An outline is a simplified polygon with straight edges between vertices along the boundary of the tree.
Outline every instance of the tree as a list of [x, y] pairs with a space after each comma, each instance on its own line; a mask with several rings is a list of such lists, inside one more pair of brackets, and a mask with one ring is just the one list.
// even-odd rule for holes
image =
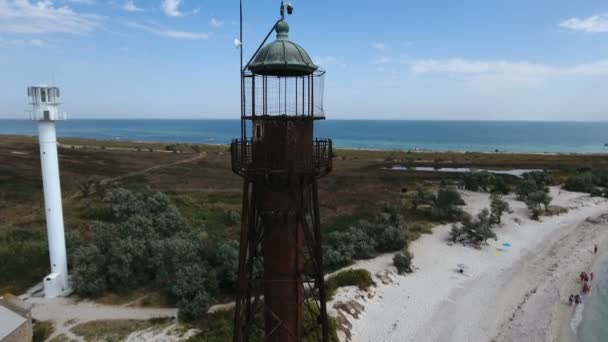
[[215, 274], [213, 270], [201, 264], [195, 264], [183, 267], [177, 272], [174, 285], [172, 286], [171, 291], [177, 300], [178, 312], [178, 318], [183, 321], [191, 321], [203, 315], [207, 312], [213, 294], [217, 289], [217, 285], [215, 281]]
[[412, 202], [412, 209], [417, 210], [420, 205], [430, 205], [434, 202], [435, 198], [434, 194], [422, 187], [420, 187], [417, 191], [416, 195]]
[[468, 242], [479, 243], [484, 242], [491, 238], [496, 239], [496, 235], [492, 229], [492, 224], [490, 220], [490, 213], [488, 209], [483, 209], [474, 220], [469, 214], [465, 215], [461, 225], [454, 224], [450, 233], [450, 239], [454, 242]]
[[536, 191], [529, 194], [525, 202], [530, 212], [531, 216], [534, 220], [538, 220], [543, 211], [542, 205], [544, 207], [544, 212], [548, 211], [548, 207], [552, 199], [547, 192], [543, 191]]
[[491, 214], [490, 219], [493, 224], [501, 224], [501, 217], [504, 212], [510, 210], [510, 206], [507, 202], [503, 200], [502, 196], [497, 193], [493, 193], [490, 197], [491, 201]]
[[570, 191], [590, 193], [594, 191], [595, 187], [594, 182], [594, 178], [592, 172], [589, 171], [569, 176], [566, 181], [564, 185], [564, 189]]
[[488, 171], [483, 171], [479, 172], [473, 172], [469, 173], [464, 176], [464, 185], [465, 189], [471, 191], [494, 192], [498, 192], [502, 194], [508, 194], [510, 191], [509, 187], [501, 176], [496, 175]]
[[393, 258], [393, 264], [397, 269], [398, 274], [408, 273], [413, 273], [412, 266], [413, 254], [409, 250], [405, 249], [401, 252], [396, 254]]
[[219, 286], [222, 288], [235, 290], [238, 276], [239, 250], [237, 242], [233, 241], [221, 244], [218, 249], [215, 261], [215, 268], [217, 275]]
[[444, 188], [439, 190], [433, 202], [431, 213], [434, 218], [441, 220], [457, 220], [461, 218], [464, 212], [457, 206], [465, 205], [465, 203], [461, 196], [459, 192], [453, 189], [448, 188]]

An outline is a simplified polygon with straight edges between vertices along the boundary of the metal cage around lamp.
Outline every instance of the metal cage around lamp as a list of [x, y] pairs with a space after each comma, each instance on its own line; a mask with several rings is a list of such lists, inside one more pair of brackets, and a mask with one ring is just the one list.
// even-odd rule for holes
[[251, 120], [263, 116], [282, 116], [309, 117], [315, 119], [324, 119], [323, 95], [324, 91], [324, 79], [325, 71], [318, 69], [308, 75], [288, 76], [267, 75], [257, 74], [247, 70], [244, 76], [244, 96], [245, 102], [244, 119]]

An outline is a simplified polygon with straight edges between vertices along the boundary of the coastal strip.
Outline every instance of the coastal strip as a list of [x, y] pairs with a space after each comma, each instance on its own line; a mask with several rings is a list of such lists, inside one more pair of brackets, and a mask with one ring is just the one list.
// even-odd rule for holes
[[[568, 296], [578, 288], [577, 277], [582, 270], [588, 270], [594, 258], [592, 248], [595, 243], [602, 243], [608, 236], [608, 226], [599, 217], [608, 212], [608, 201], [583, 194], [564, 191], [557, 187], [551, 187], [552, 204], [568, 209], [566, 213], [542, 218], [541, 222], [529, 220], [525, 204], [511, 196], [507, 197], [513, 211], [504, 218], [502, 225], [496, 228], [497, 240], [489, 240], [489, 245], [479, 250], [465, 246], [447, 244], [450, 225], [436, 227], [433, 234], [422, 237], [411, 244], [410, 249], [414, 254], [415, 274], [397, 277], [391, 264], [392, 253], [374, 259], [361, 261], [350, 268], [366, 268], [379, 280], [376, 287], [366, 294], [352, 288], [341, 289], [330, 304], [333, 311], [349, 329], [341, 335], [342, 340], [362, 341], [513, 341], [518, 340], [559, 341], [572, 316], [572, 308], [567, 304]], [[467, 212], [476, 213], [489, 205], [488, 194], [463, 192], [463, 197], [467, 203]], [[469, 265], [464, 275], [456, 272], [457, 264]], [[508, 242], [511, 247], [507, 248], [502, 245]]]

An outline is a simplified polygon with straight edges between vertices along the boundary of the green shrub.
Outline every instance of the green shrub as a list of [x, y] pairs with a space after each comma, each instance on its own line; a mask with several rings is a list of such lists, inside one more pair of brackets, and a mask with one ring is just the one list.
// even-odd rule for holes
[[339, 287], [350, 286], [356, 286], [362, 290], [367, 290], [370, 286], [375, 285], [373, 280], [369, 271], [362, 269], [353, 269], [342, 271], [329, 277], [325, 283], [326, 293], [327, 299], [330, 300], [334, 296], [336, 292]]
[[503, 194], [507, 194], [510, 192], [510, 188], [504, 180], [502, 176], [496, 175], [488, 171], [483, 171], [479, 172], [472, 172], [464, 176], [464, 188], [470, 191], [495, 192]]
[[181, 268], [176, 274], [175, 283], [170, 290], [177, 300], [177, 305], [179, 309], [178, 314], [179, 320], [186, 321], [191, 321], [202, 316], [206, 313], [210, 303], [212, 294], [217, 288], [215, 273], [210, 267], [199, 264], [197, 264]]
[[500, 224], [502, 215], [505, 211], [509, 211], [510, 207], [508, 203], [503, 200], [502, 196], [497, 193], [493, 193], [490, 198], [491, 202], [491, 214], [490, 219], [492, 224]]
[[538, 220], [540, 216], [543, 212], [543, 205], [544, 207], [544, 212], [548, 211], [548, 206], [552, 199], [547, 192], [543, 191], [536, 191], [529, 194], [525, 202], [527, 206], [530, 213], [531, 219]]
[[[92, 297], [101, 295], [107, 291], [119, 293], [140, 287], [155, 286], [166, 293], [177, 302], [181, 319], [193, 319], [206, 311], [212, 295], [216, 293], [218, 280], [215, 273], [209, 265], [212, 260], [211, 255], [215, 255], [219, 258], [234, 259], [234, 251], [231, 255], [227, 246], [216, 253], [210, 249], [203, 237], [188, 224], [168, 198], [163, 193], [138, 193], [123, 189], [114, 189], [107, 191], [103, 200], [107, 214], [103, 221], [94, 223], [91, 228], [91, 235], [88, 241], [73, 249], [71, 254], [74, 289], [79, 296]], [[234, 264], [234, 260], [222, 264], [220, 283], [229, 287], [234, 280], [226, 269]]]
[[417, 194], [412, 203], [412, 207], [415, 211], [421, 205], [430, 205], [430, 215], [432, 219], [442, 221], [453, 221], [458, 220], [463, 216], [463, 211], [458, 206], [466, 205], [459, 192], [451, 188], [441, 187], [436, 195], [428, 192], [422, 188], [419, 189]]
[[413, 273], [412, 266], [413, 254], [409, 251], [408, 250], [404, 250], [393, 257], [393, 265], [397, 268], [397, 272], [400, 274], [407, 273]]
[[54, 330], [54, 326], [52, 322], [48, 321], [38, 321], [40, 322], [36, 322], [33, 326], [33, 341], [36, 342], [41, 342], [45, 341], [53, 334]]
[[594, 179], [592, 172], [589, 171], [569, 176], [566, 181], [564, 185], [564, 189], [571, 191], [580, 192], [591, 193], [595, 190], [595, 186]]
[[454, 242], [464, 242], [481, 243], [491, 238], [496, 240], [496, 235], [492, 229], [492, 224], [490, 220], [490, 214], [488, 209], [483, 209], [474, 220], [470, 215], [467, 214], [460, 225], [454, 224], [452, 227], [450, 234], [450, 239]]
[[367, 259], [373, 257], [379, 252], [386, 252], [397, 251], [407, 245], [407, 239], [405, 234], [400, 227], [400, 218], [398, 212], [392, 208], [386, 208], [374, 222], [360, 220], [356, 223], [343, 229], [330, 232], [327, 236], [326, 243], [324, 247], [324, 263], [327, 269], [332, 270], [348, 265], [355, 259]]
[[231, 241], [233, 242], [224, 243], [220, 245], [215, 256], [214, 267], [217, 273], [219, 286], [222, 288], [236, 290], [236, 286], [238, 275], [239, 253], [239, 247], [237, 242]]

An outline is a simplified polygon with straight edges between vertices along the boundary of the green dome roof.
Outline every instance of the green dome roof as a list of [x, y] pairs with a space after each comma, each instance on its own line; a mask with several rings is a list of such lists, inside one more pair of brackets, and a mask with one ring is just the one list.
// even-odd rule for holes
[[256, 74], [278, 76], [300, 76], [312, 74], [318, 67], [314, 64], [306, 51], [302, 47], [288, 40], [289, 25], [283, 20], [278, 22], [275, 28], [277, 35], [277, 39], [273, 42], [263, 47], [258, 53], [249, 66], [249, 70]]

